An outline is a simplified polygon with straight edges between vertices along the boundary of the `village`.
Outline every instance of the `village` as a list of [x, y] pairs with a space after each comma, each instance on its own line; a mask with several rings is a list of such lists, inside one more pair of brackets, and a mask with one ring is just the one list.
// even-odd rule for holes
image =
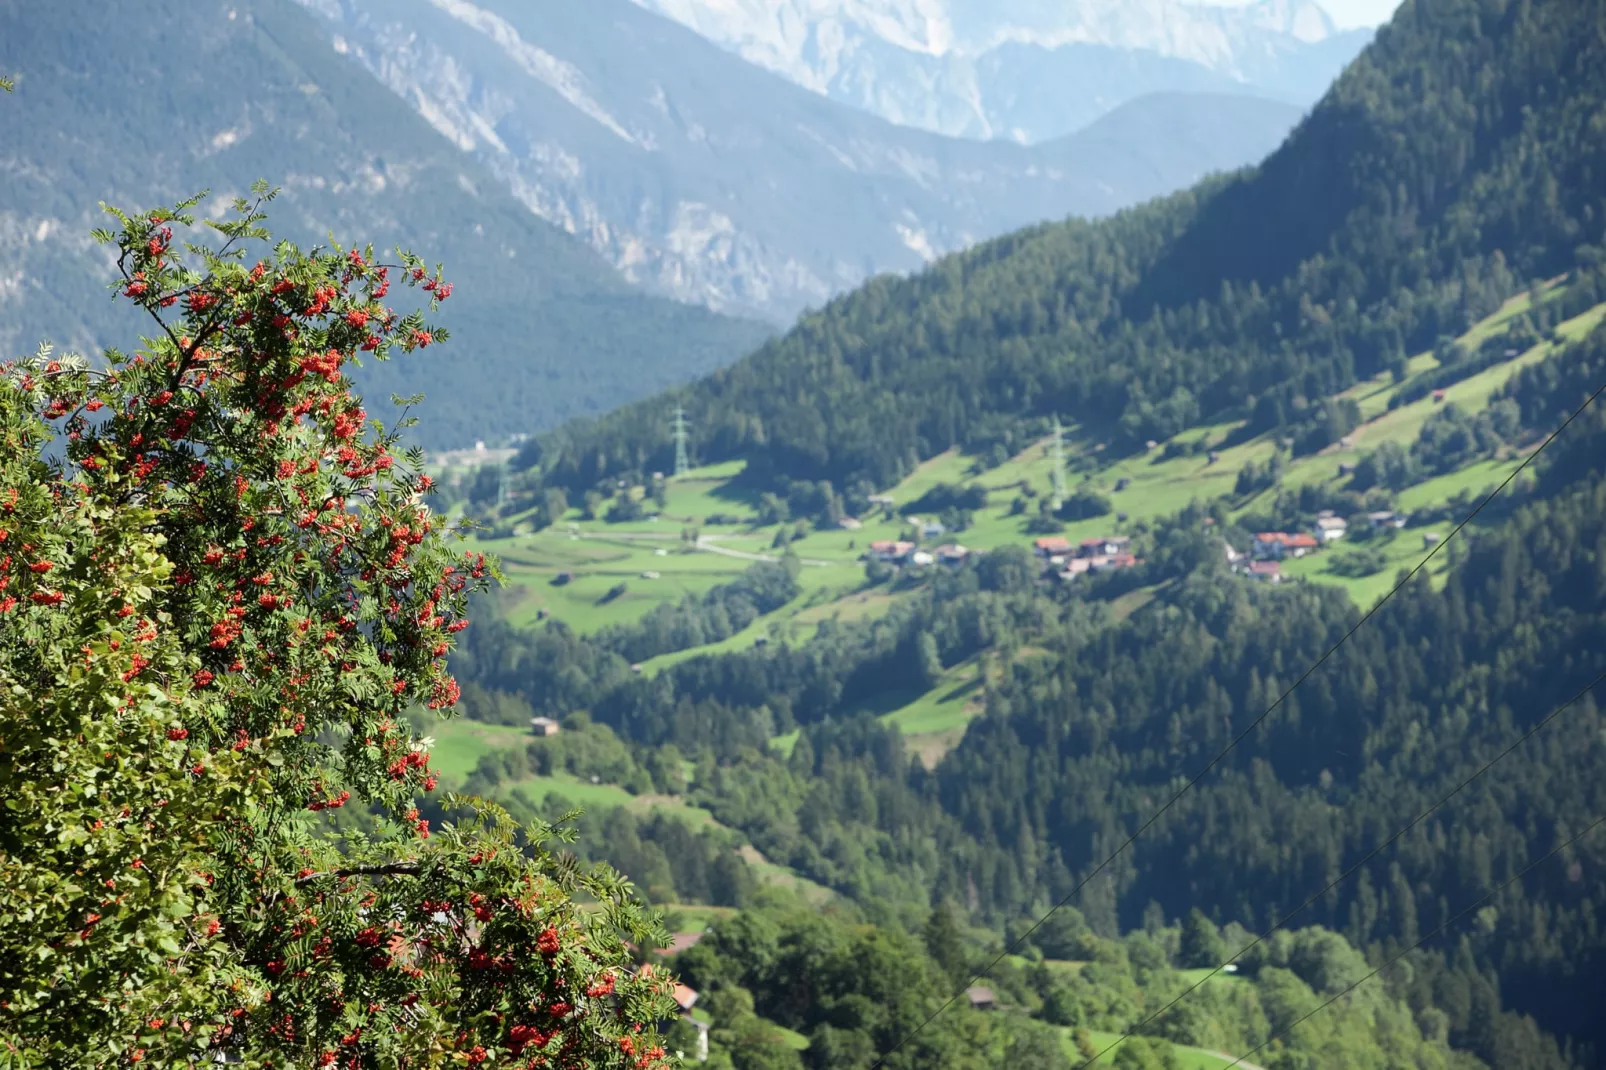
[[[1298, 559], [1345, 538], [1349, 531], [1349, 521], [1336, 515], [1331, 509], [1318, 513], [1311, 530], [1296, 532], [1272, 531], [1256, 532], [1248, 552], [1239, 552], [1230, 543], [1225, 545], [1226, 558], [1233, 571], [1259, 581], [1279, 583], [1283, 577], [1282, 562], [1287, 559]], [[1398, 529], [1406, 525], [1408, 517], [1393, 511], [1376, 511], [1365, 515], [1364, 519], [1371, 530]], [[1424, 546], [1429, 547], [1438, 542], [1438, 535], [1430, 533], [1423, 536]]]
[[[1328, 509], [1319, 513], [1308, 531], [1256, 531], [1248, 550], [1241, 551], [1224, 542], [1226, 561], [1236, 573], [1258, 581], [1280, 583], [1284, 576], [1283, 561], [1305, 557], [1345, 538], [1352, 523]], [[1068, 584], [1083, 575], [1136, 567], [1144, 562], [1132, 553], [1130, 536], [1108, 535], [1083, 539], [1075, 543], [1063, 536], [1043, 536], [1032, 541], [1033, 553], [1041, 563], [1041, 579]], [[921, 542], [902, 539], [873, 541], [861, 559], [898, 567], [960, 566], [984, 551], [952, 542], [925, 548]], [[1408, 517], [1395, 511], [1375, 511], [1363, 516], [1370, 531], [1405, 528]], [[934, 520], [921, 525], [917, 519], [915, 528], [923, 538], [940, 537], [946, 533], [942, 525]], [[1423, 548], [1430, 548], [1440, 540], [1436, 533], [1423, 534]]]
[[[1104, 536], [1088, 538], [1074, 544], [1063, 536], [1038, 537], [1032, 544], [1034, 554], [1041, 561], [1043, 578], [1067, 583], [1086, 573], [1133, 567], [1143, 562], [1129, 552], [1131, 541], [1129, 536]], [[863, 559], [898, 567], [960, 566], [982, 552], [957, 543], [946, 543], [924, 550], [918, 542], [903, 540], [879, 540], [871, 543]], [[945, 533], [940, 524], [932, 522], [919, 528], [923, 536], [940, 536]]]

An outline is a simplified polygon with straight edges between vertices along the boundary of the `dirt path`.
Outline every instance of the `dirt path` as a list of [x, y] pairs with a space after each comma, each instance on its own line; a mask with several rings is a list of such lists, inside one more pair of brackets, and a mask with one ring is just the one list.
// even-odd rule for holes
[[[724, 556], [751, 561], [775, 563], [780, 560], [776, 555], [741, 551], [718, 545], [711, 536], [700, 536], [696, 544], [696, 548]], [[835, 562], [807, 558], [798, 558], [804, 566], [826, 567]]]
[[[721, 536], [700, 535], [695, 545], [697, 549], [732, 558], [756, 562], [777, 563], [781, 558], [772, 554], [748, 552], [719, 545], [717, 541]], [[614, 541], [630, 541], [659, 542], [678, 541], [679, 535], [633, 532], [589, 532], [581, 530], [569, 533], [575, 537], [605, 542]], [[841, 563], [818, 559], [798, 558], [804, 566], [825, 567]]]
[[[1263, 1068], [1246, 1061], [1242, 1061], [1234, 1064], [1234, 1070], [1263, 1070]], [[1230, 1064], [1235, 1057], [1229, 1053], [1217, 1051], [1211, 1051], [1207, 1049], [1200, 1049], [1225, 1060]]]

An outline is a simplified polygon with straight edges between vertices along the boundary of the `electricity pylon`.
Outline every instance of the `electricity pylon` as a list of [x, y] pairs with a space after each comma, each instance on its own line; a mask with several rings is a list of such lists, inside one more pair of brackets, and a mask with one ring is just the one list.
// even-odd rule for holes
[[1065, 459], [1062, 427], [1056, 415], [1053, 422], [1053, 437], [1050, 445], [1052, 498], [1051, 503], [1052, 509], [1056, 512], [1063, 506], [1066, 495]]
[[686, 421], [684, 407], [676, 407], [672, 428], [675, 451], [674, 476], [680, 477], [686, 474], [690, 468], [687, 446], [689, 433], [689, 426]]

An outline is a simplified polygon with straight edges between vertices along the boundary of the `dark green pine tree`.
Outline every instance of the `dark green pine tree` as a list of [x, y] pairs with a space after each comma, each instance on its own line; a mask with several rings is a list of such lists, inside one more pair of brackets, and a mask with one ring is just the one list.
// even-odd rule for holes
[[1210, 968], [1222, 964], [1226, 955], [1226, 947], [1215, 924], [1199, 908], [1193, 908], [1183, 922], [1179, 955], [1179, 964], [1185, 968]]
[[924, 927], [923, 936], [927, 951], [944, 975], [956, 986], [963, 983], [970, 975], [964, 937], [956, 910], [949, 902], [943, 902], [932, 910]]

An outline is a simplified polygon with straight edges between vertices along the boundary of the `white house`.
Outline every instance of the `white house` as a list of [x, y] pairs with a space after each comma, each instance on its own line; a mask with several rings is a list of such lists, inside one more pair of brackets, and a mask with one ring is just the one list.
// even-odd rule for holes
[[1249, 574], [1252, 578], [1273, 583], [1279, 583], [1281, 579], [1281, 573], [1280, 562], [1273, 560], [1253, 561], [1249, 567]]
[[1084, 557], [1100, 557], [1118, 555], [1126, 552], [1130, 544], [1130, 538], [1125, 536], [1113, 536], [1109, 537], [1096, 537], [1082, 540], [1078, 547], [1078, 555]]
[[1315, 533], [1318, 540], [1323, 543], [1333, 542], [1343, 538], [1347, 532], [1347, 522], [1342, 518], [1334, 516], [1320, 517], [1316, 520]]
[[693, 1026], [697, 1032], [696, 1048], [692, 1055], [696, 1062], [706, 1062], [708, 1058], [708, 1039], [709, 1023], [693, 1017], [693, 1008], [699, 997], [699, 992], [683, 984], [677, 982], [674, 989], [674, 997], [680, 1018]]

